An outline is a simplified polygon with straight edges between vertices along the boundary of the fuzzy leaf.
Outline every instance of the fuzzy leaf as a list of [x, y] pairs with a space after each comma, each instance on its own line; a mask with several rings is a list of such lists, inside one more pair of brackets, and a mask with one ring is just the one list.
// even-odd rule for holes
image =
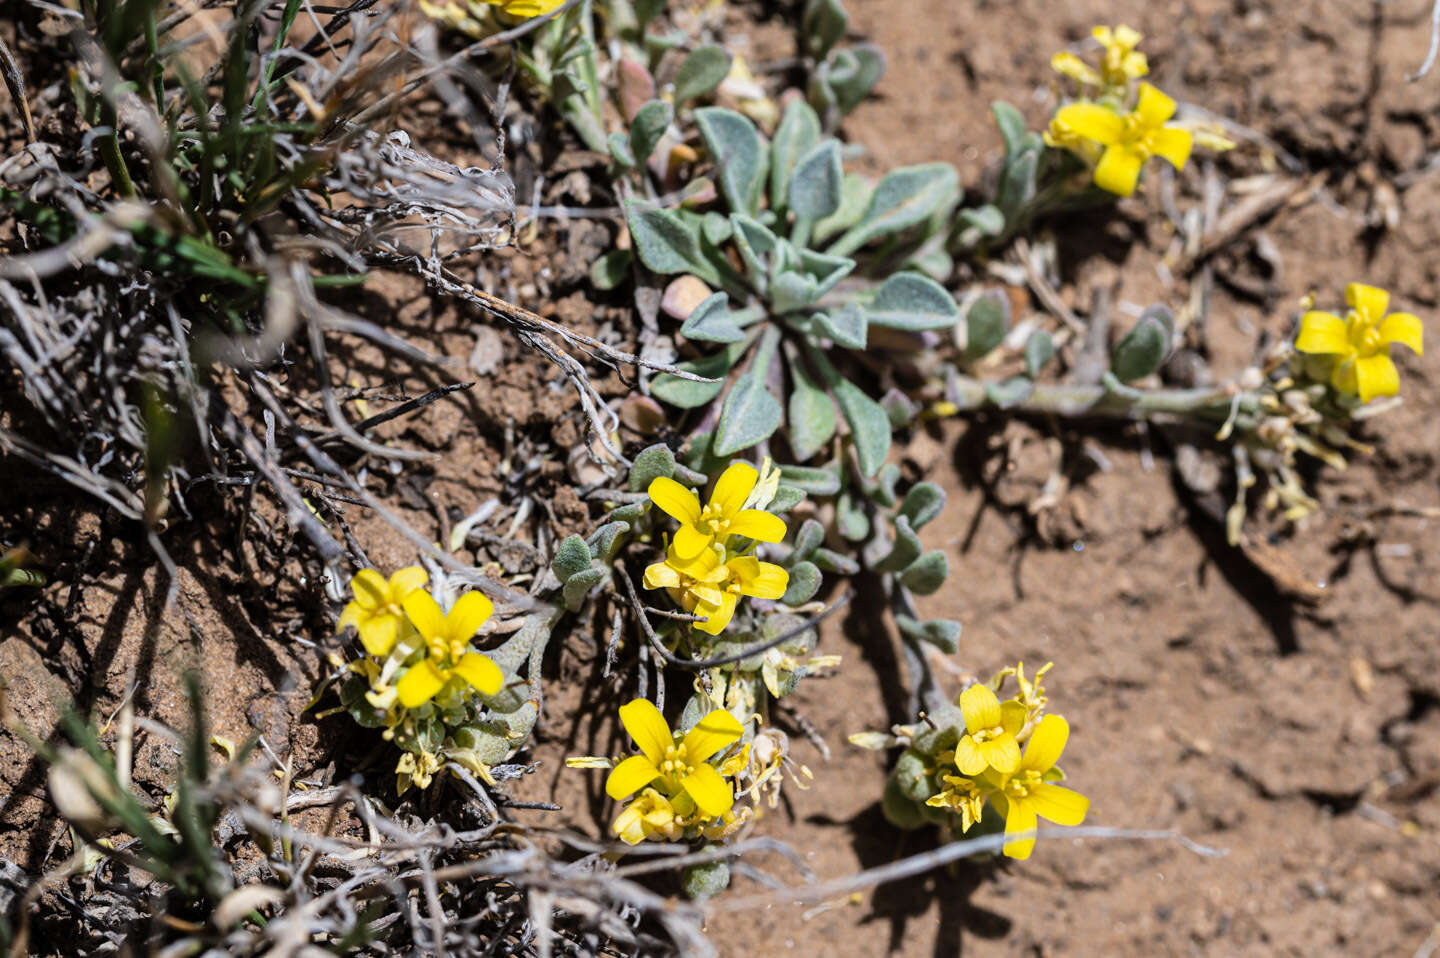
[[960, 211], [957, 218], [964, 228], [961, 235], [962, 241], [968, 244], [977, 243], [980, 239], [998, 237], [1004, 232], [1006, 224], [1005, 216], [997, 206], [988, 203], [979, 207]]
[[913, 331], [943, 329], [954, 325], [960, 320], [960, 311], [950, 293], [936, 282], [926, 277], [907, 272], [895, 274], [885, 281], [870, 304], [865, 309], [865, 315], [869, 322], [882, 326]]
[[778, 211], [784, 209], [789, 195], [790, 179], [799, 159], [807, 153], [818, 143], [820, 135], [820, 122], [813, 109], [798, 97], [788, 104], [773, 139], [771, 147], [770, 188], [771, 208]]
[[741, 114], [720, 107], [707, 107], [695, 111], [695, 119], [706, 145], [718, 168], [720, 185], [733, 211], [753, 214], [758, 211], [760, 195], [768, 169], [767, 148], [753, 122]]
[[804, 491], [794, 486], [782, 484], [778, 487], [767, 508], [772, 513], [779, 514], [790, 511], [803, 502], [806, 497]]
[[838, 141], [829, 139], [813, 148], [797, 162], [790, 182], [788, 199], [789, 207], [801, 221], [813, 224], [831, 215], [839, 208], [842, 194], [843, 172]]
[[718, 247], [728, 241], [734, 234], [734, 226], [729, 218], [716, 212], [707, 212], [702, 216], [701, 231], [703, 237], [711, 246]]
[[832, 398], [813, 381], [799, 363], [792, 363], [792, 386], [789, 400], [787, 436], [796, 459], [802, 461], [808, 460], [820, 452], [833, 437], [837, 426], [837, 418]]
[[713, 454], [719, 457], [731, 456], [769, 438], [779, 426], [783, 417], [782, 406], [766, 387], [760, 370], [752, 370], [738, 380], [727, 395], [723, 405], [713, 444]]
[[836, 51], [817, 74], [828, 90], [842, 116], [849, 113], [865, 99], [884, 75], [886, 62], [883, 52], [876, 45], [862, 44], [846, 49]]
[[895, 233], [924, 222], [939, 209], [955, 200], [959, 191], [958, 174], [954, 167], [943, 163], [934, 163], [898, 169], [885, 176], [874, 190], [863, 217], [828, 250], [833, 255], [848, 255], [874, 239]]
[[822, 547], [815, 550], [813, 554], [813, 560], [822, 571], [845, 576], [855, 575], [860, 569], [859, 563], [849, 556], [840, 554], [826, 548]]
[[674, 475], [676, 463], [672, 450], [663, 443], [658, 443], [647, 448], [635, 457], [628, 479], [628, 485], [631, 492], [644, 492], [655, 478], [670, 478]]
[[650, 157], [674, 117], [674, 108], [670, 103], [660, 100], [652, 100], [641, 107], [631, 125], [629, 137], [630, 150], [637, 163], [644, 164]]
[[1027, 131], [1025, 120], [1019, 110], [1006, 102], [996, 100], [991, 107], [997, 126], [1004, 140], [1007, 158], [1011, 158], [1018, 154]]
[[579, 535], [572, 535], [562, 540], [558, 546], [550, 566], [559, 580], [563, 583], [576, 574], [592, 566], [592, 554], [588, 545]]
[[971, 305], [966, 315], [967, 336], [966, 343], [966, 357], [971, 361], [980, 359], [996, 348], [1003, 340], [1009, 324], [1008, 303], [997, 294], [986, 293], [978, 297]]
[[804, 521], [796, 535], [794, 546], [793, 556], [798, 559], [805, 559], [824, 542], [824, 527], [820, 522], [812, 518]]
[[626, 249], [616, 249], [608, 252], [595, 261], [589, 269], [589, 278], [591, 283], [597, 290], [606, 291], [613, 290], [628, 279], [633, 261], [633, 251]]
[[939, 590], [944, 584], [949, 572], [948, 561], [944, 551], [934, 550], [921, 556], [900, 574], [899, 580], [902, 585], [918, 595], [929, 595]]
[[622, 133], [616, 132], [609, 135], [607, 142], [610, 154], [613, 160], [623, 168], [630, 169], [637, 165], [635, 157], [631, 149], [629, 139]]
[[816, 225], [812, 233], [812, 242], [823, 242], [858, 223], [868, 207], [874, 188], [873, 184], [863, 176], [855, 173], [847, 173], [842, 182], [842, 196], [840, 205], [836, 212]]
[[869, 537], [871, 525], [870, 520], [860, 503], [847, 491], [841, 493], [836, 502], [836, 527], [842, 537], [851, 542], [861, 542]]
[[946, 496], [942, 488], [932, 482], [920, 482], [911, 488], [902, 501], [899, 512], [901, 516], [907, 519], [911, 528], [918, 530], [932, 520], [942, 511], [946, 501]]
[[812, 304], [817, 296], [817, 285], [813, 277], [793, 271], [787, 271], [777, 276], [771, 284], [770, 293], [770, 305], [774, 315], [782, 315], [795, 312]]
[[786, 465], [781, 467], [782, 481], [802, 489], [813, 496], [827, 496], [836, 494], [840, 488], [840, 479], [834, 467], [810, 467]]
[[1036, 174], [1040, 152], [1036, 150], [1026, 150], [1007, 162], [996, 192], [996, 204], [1007, 220], [1013, 219], [1034, 196], [1036, 192]]
[[1025, 344], [1024, 353], [1027, 374], [1031, 379], [1035, 379], [1056, 354], [1054, 342], [1049, 333], [1043, 330], [1036, 330], [1028, 338]]
[[1000, 382], [986, 382], [985, 393], [988, 400], [1001, 409], [1013, 408], [1031, 396], [1034, 390], [1034, 381], [1026, 376], [1012, 376]]
[[578, 611], [593, 588], [609, 578], [610, 573], [609, 569], [601, 566], [594, 566], [571, 576], [565, 583], [563, 589], [563, 599], [566, 606], [570, 611]]
[[799, 254], [799, 268], [816, 280], [815, 298], [822, 297], [830, 291], [856, 267], [854, 260], [844, 257], [831, 256], [803, 248]]
[[684, 379], [668, 374], [661, 374], [655, 377], [651, 384], [651, 393], [661, 400], [679, 408], [696, 408], [709, 402], [721, 392], [724, 386], [724, 379], [744, 352], [746, 343], [731, 344], [727, 349], [713, 355], [679, 363], [677, 367], [683, 371], [718, 380], [714, 382], [698, 382]]
[[1162, 306], [1148, 308], [1136, 323], [1116, 345], [1112, 352], [1111, 363], [1114, 374], [1121, 382], [1127, 383], [1144, 378], [1158, 370], [1170, 351], [1175, 320], [1169, 310]]
[[821, 572], [817, 566], [807, 560], [794, 564], [789, 571], [789, 585], [781, 601], [788, 605], [800, 605], [810, 600], [817, 593], [822, 581]]
[[801, 28], [805, 53], [818, 60], [823, 60], [836, 43], [843, 37], [848, 25], [848, 16], [839, 0], [807, 0], [802, 17]]
[[728, 295], [723, 292], [717, 292], [704, 299], [692, 312], [682, 325], [680, 332], [688, 339], [726, 344], [741, 342], [745, 337], [744, 331], [734, 320], [728, 308]]
[[[751, 217], [738, 213], [731, 216], [736, 246], [745, 262], [750, 275], [757, 285], [768, 284], [768, 278], [780, 241], [770, 229]], [[769, 285], [764, 285], [760, 291], [763, 296]]]
[[627, 220], [638, 256], [646, 267], [660, 275], [691, 273], [713, 286], [721, 285], [720, 276], [715, 268], [702, 253], [698, 227], [675, 211], [643, 206], [637, 202], [627, 205]]
[[618, 536], [629, 531], [629, 523], [622, 521], [612, 521], [606, 523], [595, 530], [587, 540], [592, 553], [598, 561], [607, 562], [611, 559], [614, 545]]
[[850, 428], [861, 470], [865, 476], [873, 476], [882, 466], [889, 451], [891, 439], [890, 420], [881, 406], [848, 380], [842, 379], [831, 385], [843, 415]]
[[925, 642], [934, 646], [947, 654], [953, 654], [958, 651], [962, 628], [961, 623], [949, 620], [938, 619], [921, 622], [909, 616], [897, 615], [896, 620], [897, 625], [902, 634], [913, 641]]
[[681, 104], [709, 93], [725, 79], [731, 67], [731, 56], [723, 47], [711, 44], [700, 47], [691, 53], [681, 65], [675, 77], [674, 92], [675, 103]]
[[909, 521], [904, 515], [896, 517], [894, 522], [895, 538], [890, 553], [874, 566], [877, 572], [895, 572], [906, 568], [922, 554], [922, 546], [919, 538], [911, 528]]
[[868, 316], [855, 306], [847, 305], [828, 313], [817, 313], [814, 317], [817, 327], [838, 345], [853, 349], [865, 349], [868, 336]]

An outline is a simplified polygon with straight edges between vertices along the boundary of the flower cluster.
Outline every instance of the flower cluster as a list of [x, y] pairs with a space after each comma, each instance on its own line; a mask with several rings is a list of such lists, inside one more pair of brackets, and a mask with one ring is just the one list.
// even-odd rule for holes
[[695, 492], [673, 479], [659, 476], [650, 483], [648, 493], [655, 505], [681, 524], [662, 560], [645, 569], [644, 584], [647, 589], [665, 589], [680, 608], [703, 618], [694, 627], [711, 635], [719, 635], [733, 619], [741, 597], [777, 599], [785, 594], [790, 579], [787, 571], [778, 565], [757, 560], [752, 553], [757, 542], [780, 542], [786, 534], [786, 522], [774, 515], [752, 506], [760, 474], [752, 464], [735, 461], [718, 477], [708, 504], [703, 505]]
[[[620, 720], [641, 751], [614, 764], [605, 784], [607, 794], [618, 802], [632, 797], [613, 824], [614, 834], [631, 846], [648, 839], [671, 841], [702, 838], [715, 841], [736, 831], [748, 818], [748, 809], [736, 813], [732, 778], [747, 767], [749, 747], [733, 748], [744, 735], [743, 725], [724, 709], [713, 709], [682, 735], [674, 733], [656, 706], [646, 699], [635, 699], [619, 709]], [[604, 759], [578, 758], [567, 762], [572, 768], [611, 764]], [[718, 767], [710, 760], [730, 751]]]
[[[979, 825], [983, 831], [1004, 831], [1004, 855], [1026, 860], [1033, 848], [1039, 818], [1062, 825], [1079, 825], [1088, 813], [1089, 801], [1083, 795], [1055, 783], [1065, 778], [1057, 764], [1068, 740], [1069, 725], [1061, 715], [1045, 714], [1046, 697], [1042, 682], [1048, 663], [1031, 681], [1025, 677], [1022, 663], [997, 675], [990, 683], [973, 685], [962, 692], [957, 705], [940, 714], [926, 716], [924, 724], [896, 727], [897, 736], [866, 734], [851, 737], [853, 743], [867, 747], [909, 746], [895, 770], [883, 806], [888, 817], [903, 828], [935, 823], [962, 835]], [[1019, 687], [1014, 696], [1002, 702], [998, 694], [1011, 676]], [[993, 819], [986, 814], [988, 805], [995, 812]]]
[[1345, 300], [1350, 309], [1344, 318], [1328, 312], [1311, 310], [1303, 316], [1294, 348], [1300, 352], [1329, 358], [1328, 370], [1323, 370], [1331, 386], [1342, 395], [1359, 397], [1361, 404], [1378, 397], [1393, 396], [1399, 393], [1399, 373], [1389, 354], [1390, 346], [1397, 343], [1406, 346], [1418, 355], [1423, 355], [1423, 325], [1417, 316], [1406, 312], [1388, 313], [1390, 294], [1383, 289], [1352, 282], [1345, 289]]

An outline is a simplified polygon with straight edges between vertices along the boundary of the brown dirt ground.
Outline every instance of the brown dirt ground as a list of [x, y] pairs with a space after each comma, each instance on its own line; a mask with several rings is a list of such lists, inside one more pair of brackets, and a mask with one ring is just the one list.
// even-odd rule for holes
[[[1326, 594], [1317, 606], [1298, 603], [1225, 545], [1135, 429], [1086, 434], [1051, 423], [955, 422], [916, 436], [905, 456], [950, 493], [950, 506], [924, 537], [951, 557], [951, 587], [923, 608], [966, 623], [956, 672], [1052, 660], [1051, 705], [1073, 723], [1066, 771], [1092, 801], [1091, 824], [1174, 829], [1227, 855], [1205, 858], [1172, 844], [1044, 839], [1025, 865], [969, 866], [813, 909], [776, 909], [717, 920], [712, 930], [724, 954], [1415, 955], [1440, 923], [1440, 593], [1436, 522], [1405, 511], [1440, 507], [1440, 376], [1405, 358], [1406, 405], [1368, 427], [1378, 451], [1318, 484], [1325, 512], [1276, 541]], [[1440, 176], [1429, 171], [1440, 144], [1440, 74], [1412, 86], [1403, 79], [1425, 53], [1427, 1], [1179, 2], [848, 0], [859, 33], [883, 46], [892, 64], [877, 96], [846, 123], [848, 138], [869, 146], [873, 168], [936, 159], [952, 160], [973, 183], [999, 146], [986, 112], [990, 99], [1008, 98], [1038, 123], [1053, 102], [1048, 55], [1098, 23], [1126, 21], [1146, 32], [1157, 84], [1267, 135], [1324, 177], [1323, 191], [1269, 219], [1217, 258], [1206, 345], [1221, 375], [1241, 366], [1261, 329], [1285, 333], [1296, 298], [1314, 287], [1330, 298], [1350, 279], [1382, 285], [1423, 316], [1440, 306]], [[301, 716], [321, 655], [290, 639], [322, 637], [330, 623], [319, 589], [296, 564], [280, 564], [283, 519], [259, 509], [248, 545], [235, 549], [235, 503], [199, 494], [196, 519], [166, 538], [182, 570], [177, 608], [154, 622], [164, 591], [141, 543], [60, 488], [5, 473], [5, 523], [28, 530], [56, 583], [35, 600], [5, 599], [0, 665], [26, 720], [48, 729], [66, 699], [106, 717], [133, 678], [140, 712], [173, 722], [183, 717], [178, 667], [199, 664], [211, 688], [215, 731], [240, 739], [257, 727], [294, 750], [311, 780], [377, 761], [370, 740], [338, 721]], [[801, 740], [795, 750], [817, 778], [754, 829], [790, 843], [820, 876], [838, 876], [930, 847], [926, 834], [895, 832], [877, 810], [885, 757], [847, 746], [846, 735], [903, 720], [894, 644], [884, 625], [854, 610], [821, 644], [847, 660], [835, 678], [803, 684], [797, 704], [833, 748], [827, 763]], [[497, 491], [521, 489], [554, 506], [554, 532], [584, 522], [581, 504], [564, 499], [563, 463], [517, 479], [515, 462], [577, 442], [581, 425], [564, 384], [507, 340], [497, 376], [385, 434], [445, 452], [429, 473], [392, 484], [391, 506], [434, 533]], [[1118, 280], [1121, 302], [1183, 302], [1191, 288], [1156, 268], [1172, 239], [1154, 189], [1109, 218], [1066, 222], [1064, 297], [1083, 312], [1092, 289]], [[606, 819], [593, 780], [559, 770], [563, 754], [605, 750], [578, 682], [593, 661], [594, 641], [578, 629], [554, 662], [547, 720], [533, 754], [544, 764], [520, 796], [561, 801], [564, 821], [594, 833]], [[0, 851], [35, 874], [69, 850], [46, 806], [42, 772], [15, 740], [0, 736]], [[401, 281], [372, 290], [373, 312], [417, 342], [463, 363], [476, 342], [476, 319]], [[572, 239], [561, 256], [547, 241], [487, 268], [488, 286], [525, 303], [550, 300], [546, 266], [586, 256]], [[1023, 506], [1051, 469], [1048, 439], [1058, 435], [1070, 452], [1092, 452], [1062, 504], [1065, 520], [1042, 537]], [[340, 355], [346, 383], [420, 392], [446, 379], [441, 372], [395, 375], [361, 346]], [[377, 566], [410, 560], [404, 541], [354, 508], [349, 520]], [[571, 280], [554, 283], [558, 316], [580, 326], [594, 322]], [[137, 781], [156, 789], [172, 759], [155, 744], [138, 756]], [[1227, 176], [1259, 173], [1269, 162], [1249, 148], [1217, 163]], [[1388, 228], [1371, 225], [1388, 208], [1398, 216]], [[789, 879], [783, 863], [755, 862]]]

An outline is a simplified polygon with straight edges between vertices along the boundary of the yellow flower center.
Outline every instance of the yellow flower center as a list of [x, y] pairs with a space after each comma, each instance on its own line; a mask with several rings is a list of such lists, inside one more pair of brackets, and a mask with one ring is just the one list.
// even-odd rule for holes
[[675, 779], [684, 778], [693, 773], [693, 767], [688, 761], [688, 757], [683, 747], [674, 745], [667, 748], [664, 759], [660, 764], [659, 769], [663, 776]]
[[721, 508], [713, 503], [703, 508], [699, 518], [695, 524], [698, 529], [711, 535], [718, 537], [724, 534], [730, 525], [730, 521]]
[[1123, 118], [1124, 124], [1122, 132], [1122, 141], [1126, 148], [1134, 152], [1144, 160], [1148, 160], [1152, 154], [1149, 142], [1152, 128], [1139, 113], [1130, 113]]
[[1386, 350], [1378, 329], [1378, 322], [1367, 317], [1356, 311], [1352, 310], [1347, 318], [1347, 332], [1352, 345], [1361, 356], [1370, 357]]
[[1006, 733], [1003, 726], [998, 725], [991, 727], [982, 729], [976, 732], [972, 733], [972, 738], [977, 744], [992, 740]]
[[1043, 783], [1042, 772], [1034, 770], [1026, 769], [1017, 772], [1007, 780], [1004, 786], [1004, 792], [1008, 799], [1025, 799], [1035, 787]]

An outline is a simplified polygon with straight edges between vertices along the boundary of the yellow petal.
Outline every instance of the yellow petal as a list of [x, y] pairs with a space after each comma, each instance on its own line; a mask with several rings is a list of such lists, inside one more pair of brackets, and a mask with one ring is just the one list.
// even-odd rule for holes
[[1013, 736], [1017, 735], [1023, 727], [1028, 717], [1028, 709], [1017, 700], [1008, 700], [1001, 705], [1002, 720], [1001, 725], [1006, 732]]
[[692, 774], [682, 779], [681, 784], [686, 793], [692, 798], [699, 809], [710, 817], [718, 817], [731, 809], [734, 799], [731, 787], [711, 765], [701, 763], [693, 769]]
[[1086, 85], [1098, 85], [1102, 82], [1099, 74], [1092, 68], [1073, 53], [1067, 52], [1060, 52], [1053, 55], [1050, 64], [1054, 71]]
[[419, 634], [428, 640], [445, 634], [445, 616], [438, 604], [430, 594], [423, 590], [416, 590], [405, 597], [401, 604], [408, 618]]
[[717, 753], [739, 739], [743, 734], [743, 725], [729, 712], [722, 709], [715, 709], [702, 718], [684, 737], [682, 743], [687, 763], [692, 764], [704, 762]]
[[1003, 734], [993, 739], [979, 744], [979, 750], [987, 765], [1002, 773], [1013, 773], [1019, 766], [1021, 759], [1020, 747], [1012, 734]]
[[1374, 356], [1357, 358], [1354, 365], [1358, 393], [1362, 403], [1369, 403], [1373, 398], [1396, 395], [1399, 391], [1399, 378], [1397, 368], [1388, 355], [1380, 354]]
[[[1006, 817], [1005, 828], [1006, 841], [1003, 847], [1003, 853], [1008, 857], [1020, 860], [1029, 859], [1035, 843], [1034, 832], [1038, 824], [1036, 812], [1028, 801], [1011, 799]], [[1012, 841], [1011, 836], [1026, 835]]]
[[738, 602], [739, 596], [728, 591], [721, 593], [719, 604], [703, 603], [699, 604], [695, 610], [697, 614], [706, 616], [706, 621], [694, 623], [696, 628], [711, 635], [717, 635], [723, 632], [733, 618]]
[[387, 655], [394, 646], [398, 636], [399, 617], [393, 614], [382, 613], [368, 618], [358, 626], [359, 636], [364, 647], [369, 654], [378, 658]]
[[1295, 343], [1295, 348], [1301, 352], [1317, 354], [1343, 354], [1349, 352], [1351, 348], [1345, 321], [1332, 313], [1317, 311], [1309, 311], [1302, 317], [1300, 330]]
[[370, 616], [371, 612], [362, 608], [357, 601], [351, 601], [344, 608], [337, 624], [336, 630], [337, 634], [344, 631], [348, 626], [354, 626], [358, 629], [361, 623]]
[[747, 462], [735, 461], [725, 470], [716, 482], [710, 501], [712, 506], [717, 506], [725, 517], [733, 517], [742, 510], [758, 480], [758, 470]]
[[1115, 27], [1113, 33], [1113, 43], [1128, 51], [1134, 49], [1143, 39], [1143, 35], [1133, 28], [1123, 24]]
[[467, 592], [457, 600], [445, 619], [446, 631], [449, 638], [456, 641], [468, 641], [493, 614], [493, 604], [489, 598], [478, 592]]
[[390, 578], [388, 584], [390, 598], [392, 602], [398, 602], [411, 592], [424, 586], [428, 583], [428, 573], [421, 566], [409, 566], [396, 571]]
[[701, 510], [699, 498], [692, 491], [673, 479], [666, 477], [658, 477], [649, 485], [648, 494], [657, 507], [678, 521], [692, 524], [698, 520]]
[[658, 766], [664, 759], [666, 752], [673, 744], [674, 740], [667, 722], [654, 704], [648, 700], [638, 698], [619, 708], [619, 716], [622, 724], [645, 756], [653, 764]]
[[1385, 344], [1399, 343], [1406, 346], [1418, 355], [1423, 355], [1423, 324], [1417, 316], [1407, 313], [1394, 313], [1387, 316], [1378, 327], [1378, 333]]
[[730, 534], [747, 537], [761, 542], [773, 543], [782, 541], [786, 533], [786, 523], [778, 517], [762, 510], [741, 510], [732, 520], [728, 530]]
[[1085, 103], [1074, 103], [1061, 108], [1055, 116], [1055, 121], [1061, 128], [1078, 135], [1109, 145], [1119, 141], [1123, 133], [1124, 123], [1123, 119], [1111, 111], [1095, 104]]
[[407, 671], [396, 684], [396, 689], [399, 703], [407, 708], [415, 708], [431, 700], [444, 686], [448, 678], [431, 660], [426, 659]]
[[1142, 155], [1129, 148], [1121, 145], [1111, 145], [1104, 151], [1094, 172], [1094, 182], [1100, 188], [1119, 196], [1126, 197], [1133, 195], [1143, 163]]
[[635, 845], [643, 841], [645, 837], [643, 817], [639, 801], [627, 806], [616, 819], [612, 827], [615, 834], [626, 844]]
[[697, 583], [692, 583], [690, 587], [686, 590], [693, 600], [700, 604], [711, 606], [720, 606], [724, 600], [725, 592], [721, 589], [714, 586]]
[[1365, 318], [1373, 322], [1379, 322], [1388, 310], [1389, 300], [1388, 292], [1379, 288], [1357, 283], [1347, 284], [1345, 292], [1345, 301]]
[[472, 652], [464, 655], [454, 667], [454, 673], [459, 675], [482, 694], [488, 696], [497, 694], [504, 685], [504, 673], [488, 656]]
[[696, 559], [704, 553], [714, 540], [714, 536], [690, 524], [683, 524], [677, 532], [672, 543], [672, 548], [676, 555], [682, 562]]
[[1151, 152], [1167, 160], [1179, 171], [1184, 168], [1193, 148], [1193, 138], [1190, 131], [1176, 127], [1164, 127], [1151, 134], [1146, 141]]
[[1058, 762], [1068, 739], [1068, 723], [1062, 716], [1051, 714], [1043, 717], [1032, 733], [1026, 747], [1020, 768], [1044, 772], [1051, 768]]
[[1135, 112], [1139, 115], [1144, 125], [1152, 127], [1160, 127], [1174, 115], [1177, 106], [1176, 101], [1151, 84], [1141, 82], [1139, 89], [1139, 96]]
[[1001, 725], [1002, 715], [999, 701], [995, 694], [988, 686], [977, 684], [966, 689], [960, 694], [959, 703], [967, 729], [974, 733]]
[[1038, 784], [1031, 789], [1026, 803], [1031, 805], [1037, 815], [1060, 825], [1073, 826], [1081, 824], [1084, 820], [1090, 804], [1088, 798], [1070, 789], [1051, 784]]
[[613, 799], [620, 800], [625, 798], [648, 785], [661, 774], [652, 762], [642, 754], [625, 759], [612, 769], [606, 781], [605, 788], [607, 794]]
[[[745, 573], [736, 577], [741, 578], [743, 595], [766, 599], [780, 599], [788, 588], [788, 572], [780, 566], [755, 560], [751, 557], [742, 557], [748, 560]], [[742, 559], [732, 560], [732, 568]]]
[[675, 588], [679, 587], [682, 581], [680, 573], [664, 561], [652, 564], [645, 569], [643, 580], [643, 584], [646, 589]]
[[351, 586], [356, 601], [363, 610], [373, 612], [390, 603], [388, 583], [375, 569], [362, 569], [351, 579]]
[[961, 737], [954, 750], [954, 761], [957, 768], [966, 775], [978, 775], [988, 767], [988, 762], [971, 736], [966, 735]]

